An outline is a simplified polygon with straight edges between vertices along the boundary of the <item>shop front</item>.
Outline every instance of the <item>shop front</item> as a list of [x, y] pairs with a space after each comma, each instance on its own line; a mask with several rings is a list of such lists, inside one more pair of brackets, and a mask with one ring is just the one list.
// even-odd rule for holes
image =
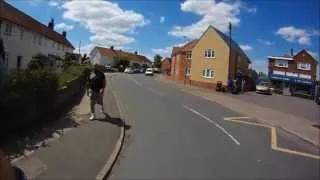
[[307, 96], [313, 97], [314, 93], [315, 86], [315, 82], [313, 81], [314, 80], [288, 76], [276, 74], [271, 74], [270, 73], [269, 78], [272, 83], [274, 87], [276, 92], [283, 93], [287, 91], [289, 91], [290, 95], [299, 95], [309, 97]]

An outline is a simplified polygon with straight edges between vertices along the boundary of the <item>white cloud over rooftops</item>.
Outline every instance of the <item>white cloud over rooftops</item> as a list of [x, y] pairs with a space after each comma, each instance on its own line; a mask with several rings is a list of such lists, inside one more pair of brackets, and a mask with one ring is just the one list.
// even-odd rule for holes
[[276, 34], [280, 36], [289, 42], [293, 43], [297, 43], [303, 45], [310, 45], [312, 44], [311, 39], [312, 36], [319, 36], [319, 31], [317, 30], [311, 30], [295, 28], [294, 26], [285, 26], [287, 27], [282, 27], [277, 30], [276, 33]]

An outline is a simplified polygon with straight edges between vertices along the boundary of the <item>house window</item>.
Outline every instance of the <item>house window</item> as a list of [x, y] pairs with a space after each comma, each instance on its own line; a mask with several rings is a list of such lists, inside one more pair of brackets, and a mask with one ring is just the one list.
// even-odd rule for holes
[[55, 43], [56, 42], [52, 41], [52, 48], [55, 48]]
[[275, 63], [276, 68], [277, 67], [281, 67], [288, 68], [288, 61], [282, 60], [276, 60]]
[[22, 56], [17, 56], [17, 69], [20, 69], [21, 67], [22, 60]]
[[311, 64], [309, 63], [298, 63], [297, 66], [297, 68], [301, 70], [305, 70], [310, 71], [311, 69]]
[[214, 49], [205, 49], [205, 54], [203, 55], [207, 58], [215, 58], [215, 54], [213, 50]]
[[5, 52], [4, 65], [6, 67], [8, 67], [9, 55], [9, 53], [7, 52]]
[[191, 51], [187, 51], [186, 56], [187, 59], [191, 59], [192, 57], [192, 52]]
[[23, 27], [21, 27], [20, 36], [20, 40], [23, 40], [24, 31]]
[[302, 78], [307, 79], [311, 79], [311, 75], [305, 74], [299, 74], [299, 77]]
[[186, 76], [190, 76], [191, 75], [191, 71], [189, 67], [187, 68], [186, 69]]
[[60, 44], [58, 42], [57, 46], [57, 50], [60, 50]]
[[36, 44], [37, 38], [36, 34], [33, 34], [33, 44]]
[[8, 23], [7, 22], [5, 29], [5, 33], [4, 34], [8, 36], [11, 36], [12, 35], [12, 31], [13, 25]]
[[38, 45], [41, 46], [42, 44], [42, 37], [40, 35], [38, 38]]
[[47, 47], [47, 39], [48, 38], [44, 37], [44, 47]]
[[213, 78], [215, 74], [215, 71], [212, 69], [207, 68], [203, 70], [202, 73], [202, 77], [207, 78]]

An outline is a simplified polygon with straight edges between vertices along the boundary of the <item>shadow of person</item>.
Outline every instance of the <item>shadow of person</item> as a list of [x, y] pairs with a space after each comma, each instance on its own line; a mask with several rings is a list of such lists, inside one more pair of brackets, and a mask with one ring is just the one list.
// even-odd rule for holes
[[121, 118], [116, 117], [112, 117], [110, 116], [106, 113], [104, 113], [105, 117], [104, 118], [96, 119], [99, 121], [106, 122], [116, 125], [120, 127], [124, 126], [125, 130], [127, 130], [131, 128], [131, 126], [126, 124], [125, 123]]

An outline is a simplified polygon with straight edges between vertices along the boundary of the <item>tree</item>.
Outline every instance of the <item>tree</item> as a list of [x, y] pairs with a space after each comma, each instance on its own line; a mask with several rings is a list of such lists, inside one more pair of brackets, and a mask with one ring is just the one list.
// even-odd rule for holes
[[157, 68], [161, 68], [161, 63], [162, 57], [158, 54], [157, 53], [154, 57], [154, 63], [153, 67]]
[[132, 65], [133, 68], [140, 68], [142, 66], [138, 63], [134, 62]]
[[130, 62], [129, 61], [126, 57], [117, 56], [115, 57], [114, 58], [114, 66], [119, 69], [120, 72], [124, 71], [125, 68], [129, 66]]

